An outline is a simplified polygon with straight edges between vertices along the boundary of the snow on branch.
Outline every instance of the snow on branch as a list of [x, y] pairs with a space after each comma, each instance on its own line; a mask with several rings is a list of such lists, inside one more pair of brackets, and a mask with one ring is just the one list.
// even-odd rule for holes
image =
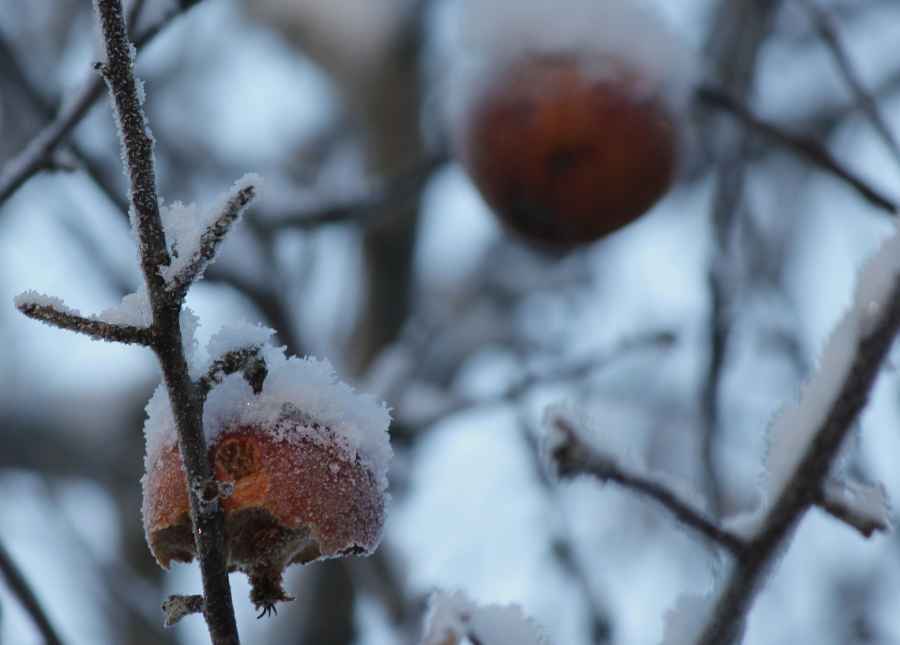
[[699, 509], [684, 499], [685, 495], [677, 493], [670, 484], [661, 482], [659, 477], [644, 473], [635, 460], [604, 451], [587, 435], [591, 432], [563, 406], [553, 406], [547, 409], [546, 418], [548, 428], [546, 455], [561, 478], [572, 478], [582, 475], [590, 475], [603, 482], [611, 481], [655, 500], [671, 512], [679, 522], [697, 531], [736, 556], [743, 552], [745, 545], [740, 537], [716, 525]]
[[431, 596], [425, 623], [425, 632], [420, 645], [457, 645], [466, 640], [474, 645], [549, 645], [547, 640], [536, 623], [525, 615], [518, 605], [493, 605], [479, 606], [461, 593], [436, 592]]
[[243, 372], [246, 381], [257, 394], [261, 391], [263, 382], [267, 373], [265, 362], [260, 355], [262, 345], [255, 345], [227, 352], [211, 364], [206, 375], [199, 380], [199, 387], [202, 395], [206, 395], [228, 375]]
[[164, 627], [171, 627], [178, 623], [184, 617], [197, 613], [202, 613], [204, 609], [204, 600], [202, 595], [171, 595], [161, 605], [164, 615]]
[[884, 485], [869, 485], [853, 481], [842, 481], [835, 479], [830, 479], [824, 484], [821, 498], [817, 501], [818, 506], [836, 519], [855, 529], [865, 538], [869, 538], [876, 532], [887, 532], [891, 529], [890, 514], [890, 505]]
[[[768, 466], [768, 503], [760, 510], [755, 533], [744, 556], [733, 569], [698, 645], [720, 645], [733, 642], [770, 565], [771, 560], [779, 553], [806, 511], [823, 500], [823, 491], [835, 460], [869, 398], [870, 393], [900, 329], [900, 232], [895, 231], [861, 272], [850, 311], [846, 313], [827, 343], [817, 369], [805, 387], [798, 402], [785, 408], [771, 427]], [[840, 508], [845, 520], [867, 514], [869, 496], [855, 496], [855, 510]], [[837, 511], [833, 490], [829, 501], [828, 492], [824, 499]]]
[[150, 346], [152, 342], [152, 334], [150, 329], [146, 327], [113, 323], [94, 318], [83, 317], [77, 310], [67, 307], [61, 299], [43, 295], [33, 291], [26, 291], [15, 298], [14, 303], [17, 309], [28, 317], [58, 328], [71, 331], [104, 341]]
[[[94, 0], [94, 7], [101, 29], [107, 62], [96, 65], [109, 87], [129, 185], [130, 215], [137, 235], [140, 263], [152, 314], [153, 347], [159, 361], [188, 482], [211, 481], [212, 474], [202, 422], [203, 402], [198, 400], [196, 384], [191, 378], [183, 341], [190, 340], [191, 328], [183, 326], [183, 296], [168, 290], [159, 268], [171, 265], [172, 258], [167, 245], [156, 186], [153, 140], [143, 109], [143, 90], [133, 73], [135, 49], [128, 37], [121, 0]], [[239, 641], [227, 572], [224, 536], [224, 519], [221, 508], [203, 504], [194, 488], [189, 491], [190, 515], [203, 586], [204, 616], [213, 645], [237, 645]]]
[[191, 285], [202, 277], [207, 266], [214, 261], [218, 249], [233, 225], [257, 195], [261, 180], [258, 175], [248, 174], [239, 180], [207, 213], [198, 214], [195, 207], [188, 207], [178, 204], [162, 209], [163, 223], [172, 259], [171, 265], [160, 267], [160, 272], [169, 290], [183, 299]]

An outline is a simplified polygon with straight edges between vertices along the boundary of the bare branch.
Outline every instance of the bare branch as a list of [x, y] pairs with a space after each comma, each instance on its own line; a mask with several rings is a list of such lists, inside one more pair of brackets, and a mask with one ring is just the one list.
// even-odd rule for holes
[[842, 76], [852, 92], [857, 102], [894, 157], [896, 162], [900, 165], [900, 144], [884, 118], [876, 100], [865, 86], [849, 55], [839, 33], [834, 19], [826, 10], [818, 6], [814, 0], [799, 0], [805, 7], [817, 32], [829, 50]]
[[[171, 405], [188, 482], [209, 482], [212, 477], [202, 425], [202, 403], [190, 378], [183, 347], [180, 323], [181, 298], [169, 292], [160, 273], [160, 267], [170, 265], [170, 260], [160, 216], [153, 156], [153, 144], [143, 112], [133, 69], [133, 48], [127, 36], [121, 0], [96, 0], [95, 4], [103, 36], [107, 60], [99, 68], [109, 87], [116, 114], [130, 185], [130, 196], [133, 223], [138, 234], [140, 262], [153, 312], [154, 348], [159, 360]], [[219, 505], [204, 505], [195, 488], [189, 486], [192, 524], [203, 584], [206, 622], [213, 645], [237, 645], [239, 641], [227, 572], [224, 545], [224, 517]]]
[[184, 617], [197, 613], [202, 613], [204, 610], [204, 601], [202, 595], [171, 595], [161, 605], [164, 615], [164, 627], [171, 627], [178, 623]]
[[[55, 150], [70, 134], [73, 129], [79, 124], [102, 93], [104, 83], [99, 79], [92, 77], [69, 103], [61, 109], [57, 117], [35, 136], [24, 150], [5, 165], [0, 174], [0, 206], [30, 178], [46, 167], [46, 160], [52, 157]], [[176, 17], [203, 0], [181, 1], [164, 14], [135, 40], [134, 45], [138, 50], [150, 42]]]
[[28, 613], [38, 629], [47, 645], [62, 645], [62, 641], [49, 620], [43, 608], [21, 572], [0, 541], [0, 574], [6, 581], [9, 589]]
[[153, 344], [152, 330], [148, 328], [108, 323], [96, 319], [86, 318], [69, 310], [62, 309], [54, 305], [23, 301], [16, 304], [18, 310], [28, 317], [45, 323], [52, 326], [85, 335], [98, 340], [148, 346]]
[[202, 236], [199, 247], [194, 254], [190, 262], [168, 282], [168, 289], [174, 293], [183, 300], [192, 284], [201, 278], [208, 264], [214, 261], [219, 246], [230, 231], [231, 227], [244, 211], [256, 195], [256, 186], [248, 185], [239, 188], [227, 201], [219, 216], [212, 222]]
[[557, 433], [549, 455], [558, 469], [559, 477], [572, 478], [581, 475], [590, 475], [603, 482], [610, 481], [654, 499], [672, 513], [679, 522], [695, 530], [739, 558], [744, 551], [745, 545], [742, 539], [712, 522], [699, 510], [694, 508], [662, 484], [637, 473], [630, 472], [608, 456], [599, 453], [582, 441], [574, 427], [564, 418], [557, 416], [552, 421], [554, 427], [552, 431]]
[[378, 215], [406, 205], [418, 197], [423, 185], [447, 159], [441, 155], [433, 155], [411, 170], [392, 179], [369, 194], [357, 199], [337, 201], [301, 211], [268, 217], [254, 222], [264, 230], [311, 230], [325, 225], [355, 222], [365, 226], [369, 226], [381, 221]]
[[841, 482], [832, 479], [826, 482], [816, 503], [825, 512], [859, 532], [863, 537], [868, 539], [876, 532], [886, 532], [890, 530], [888, 518], [888, 507], [886, 493], [883, 486], [867, 486], [854, 482]]
[[816, 166], [836, 177], [855, 190], [858, 194], [875, 207], [893, 215], [898, 214], [898, 207], [895, 201], [880, 192], [842, 164], [823, 146], [815, 139], [786, 132], [780, 128], [758, 117], [746, 106], [719, 88], [704, 84], [697, 92], [698, 99], [708, 106], [731, 113], [747, 127], [786, 147]]
[[825, 418], [792, 474], [765, 516], [760, 533], [752, 540], [731, 574], [698, 645], [726, 645], [734, 641], [740, 632], [742, 623], [773, 557], [778, 553], [796, 525], [809, 508], [821, 499], [822, 486], [841, 447], [867, 401], [874, 382], [900, 328], [900, 277], [895, 275], [890, 289], [884, 299], [884, 312], [870, 330], [859, 338], [856, 353], [839, 392], [829, 407]]

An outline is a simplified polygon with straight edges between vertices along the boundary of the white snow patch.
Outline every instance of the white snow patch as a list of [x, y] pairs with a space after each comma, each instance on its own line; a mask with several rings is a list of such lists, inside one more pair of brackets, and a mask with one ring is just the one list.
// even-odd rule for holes
[[472, 636], [485, 645], [547, 645], [548, 641], [537, 624], [523, 613], [522, 608], [517, 605], [490, 605], [480, 606], [471, 601], [461, 592], [452, 593], [436, 592], [430, 597], [428, 613], [425, 622], [425, 632], [420, 645], [443, 645], [447, 643], [460, 641]]
[[[241, 374], [229, 375], [209, 393], [204, 409], [203, 422], [207, 442], [213, 443], [226, 428], [251, 425], [265, 428], [286, 441], [304, 439], [318, 441], [324, 438], [322, 427], [330, 429], [329, 440], [336, 438], [349, 459], [359, 459], [372, 472], [382, 491], [387, 489], [387, 472], [392, 453], [387, 432], [391, 417], [387, 407], [370, 396], [358, 393], [338, 379], [329, 361], [312, 358], [286, 357], [283, 349], [266, 345], [260, 352], [268, 371], [261, 393], [255, 395]], [[146, 465], [152, 465], [165, 447], [173, 444], [177, 439], [174, 421], [165, 389], [160, 385], [147, 407], [148, 416], [144, 427], [147, 450]], [[210, 341], [214, 348], [226, 347], [243, 339], [257, 341], [272, 334], [270, 330], [246, 327], [227, 331]]]
[[535, 56], [572, 55], [581, 63], [585, 74], [599, 79], [618, 77], [624, 68], [640, 77], [640, 88], [635, 88], [643, 97], [662, 96], [676, 118], [682, 114], [698, 73], [697, 59], [680, 36], [674, 33], [658, 13], [641, 0], [519, 0], [513, 9], [508, 0], [459, 0], [444, 9], [443, 30], [437, 34], [438, 46], [450, 49], [452, 53], [443, 57], [448, 59], [450, 69], [441, 102], [446, 120], [456, 135], [464, 130], [468, 107], [490, 83], [512, 63]]
[[111, 324], [132, 326], [146, 328], [152, 324], [152, 308], [148, 296], [146, 286], [142, 284], [136, 292], [124, 296], [120, 304], [103, 311], [94, 319]]
[[754, 522], [743, 522], [745, 530], [757, 528], [767, 506], [779, 497], [822, 426], [847, 377], [861, 341], [869, 334], [880, 321], [894, 285], [900, 277], [900, 232], [895, 232], [866, 264], [860, 273], [852, 305], [833, 331], [822, 352], [817, 369], [802, 389], [799, 400], [784, 407], [770, 427], [766, 468], [767, 479], [765, 483], [766, 503], [757, 510]]
[[[177, 201], [168, 206], [160, 205], [160, 212], [167, 245], [171, 258], [170, 265], [160, 267], [160, 274], [166, 282], [170, 282], [199, 257], [203, 236], [218, 219], [222, 216], [229, 201], [246, 188], [253, 186], [258, 190], [262, 183], [261, 176], [249, 172], [235, 182], [228, 190], [222, 193], [204, 210], [193, 203], [187, 205]], [[202, 277], [202, 272], [197, 278]]]
[[48, 307], [60, 313], [77, 316], [81, 315], [77, 309], [71, 308], [66, 305], [63, 300], [57, 297], [46, 295], [33, 290], [28, 290], [14, 297], [14, 306], [19, 309], [32, 306], [37, 307]]
[[275, 333], [274, 330], [258, 324], [253, 324], [245, 322], [224, 326], [215, 334], [211, 337], [207, 345], [207, 352], [211, 360], [216, 360], [230, 352], [252, 347], [262, 347], [268, 344]]
[[891, 506], [885, 486], [881, 484], [870, 485], [856, 481], [831, 479], [826, 482], [823, 490], [826, 501], [837, 503], [852, 510], [856, 518], [862, 523], [885, 526], [891, 526]]

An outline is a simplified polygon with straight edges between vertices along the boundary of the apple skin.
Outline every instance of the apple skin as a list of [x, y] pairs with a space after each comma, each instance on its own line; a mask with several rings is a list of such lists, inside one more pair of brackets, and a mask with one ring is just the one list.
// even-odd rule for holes
[[660, 93], [649, 92], [639, 73], [610, 57], [587, 61], [574, 55], [543, 55], [517, 61], [494, 73], [472, 97], [456, 142], [464, 167], [490, 207], [509, 228], [541, 246], [563, 248], [593, 242], [631, 223], [650, 209], [671, 188], [676, 172], [679, 145], [678, 124]]
[[[351, 459], [331, 429], [290, 419], [279, 422], [276, 430], [252, 426], [239, 426], [223, 430], [209, 447], [209, 458], [217, 481], [233, 484], [232, 493], [220, 500], [225, 517], [225, 542], [228, 570], [247, 573], [252, 587], [251, 598], [258, 608], [267, 610], [276, 602], [290, 600], [281, 587], [282, 572], [289, 564], [373, 552], [379, 543], [385, 519], [386, 495], [379, 487], [371, 471], [357, 458]], [[186, 479], [177, 443], [164, 449], [150, 465], [144, 481], [144, 523], [149, 547], [161, 566], [167, 569], [173, 561], [189, 562], [197, 556], [191, 527]]]

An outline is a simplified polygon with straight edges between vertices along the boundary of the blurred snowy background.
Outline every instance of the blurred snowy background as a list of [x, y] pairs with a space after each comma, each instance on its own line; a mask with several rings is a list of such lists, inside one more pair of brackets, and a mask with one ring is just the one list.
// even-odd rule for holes
[[[187, 303], [199, 314], [201, 344], [226, 321], [263, 321], [293, 353], [325, 356], [361, 388], [379, 394], [393, 409], [392, 506], [385, 540], [376, 557], [292, 568], [287, 581], [297, 600], [271, 619], [255, 621], [242, 575], [233, 577], [240, 630], [246, 643], [374, 645], [415, 641], [427, 593], [436, 588], [465, 591], [480, 603], [520, 603], [557, 645], [658, 643], [665, 613], [683, 592], [710, 589], [723, 563], [657, 505], [611, 485], [548, 483], [535, 449], [545, 405], [562, 400], [582, 405], [614, 441], [625, 441], [652, 466], [692, 484], [717, 516], [732, 514], [753, 504], [769, 420], [793, 396], [849, 298], [856, 269], [893, 227], [889, 219], [841, 183], [768, 141], [745, 134], [731, 119], [698, 108], [681, 182], [646, 218], [603, 241], [565, 257], [548, 257], [505, 235], [458, 166], [447, 159], [440, 112], [448, 61], [453, 61], [452, 0], [205, 0], [176, 20], [138, 56], [157, 153], [160, 189], [168, 201], [207, 201], [249, 170], [265, 176], [267, 190]], [[109, 107], [103, 97], [56, 156], [61, 170], [37, 174], [0, 207], [0, 479], [0, 538], [26, 574], [67, 643], [207, 643], [199, 617], [163, 632], [158, 604], [167, 594], [199, 591], [196, 565], [160, 572], [144, 543], [139, 515], [143, 408], [159, 377], [150, 352], [94, 342], [36, 324], [15, 312], [11, 299], [26, 288], [61, 296], [84, 312], [99, 312], [138, 286], [136, 256], [121, 206], [125, 188]], [[798, 0], [659, 0], [658, 7], [701, 58], [704, 75], [734, 90], [767, 119], [825, 143], [838, 159], [888, 195], [900, 198], [900, 167], [856, 102]], [[893, 533], [866, 540], [818, 511], [809, 513], [751, 614], [746, 643], [900, 643], [900, 543]], [[98, 44], [90, 3], [79, 0], [8, 0], [0, 4], [0, 167], [14, 157], [91, 75]], [[893, 130], [900, 133], [900, 4], [884, 0], [826, 1], [853, 62]], [[841, 466], [861, 480], [883, 482], [892, 500], [900, 499], [900, 399], [895, 372], [884, 373]], [[26, 614], [0, 583], [0, 644], [23, 645], [42, 642]], [[147, 0], [136, 32], [175, 6], [174, 0]]]

